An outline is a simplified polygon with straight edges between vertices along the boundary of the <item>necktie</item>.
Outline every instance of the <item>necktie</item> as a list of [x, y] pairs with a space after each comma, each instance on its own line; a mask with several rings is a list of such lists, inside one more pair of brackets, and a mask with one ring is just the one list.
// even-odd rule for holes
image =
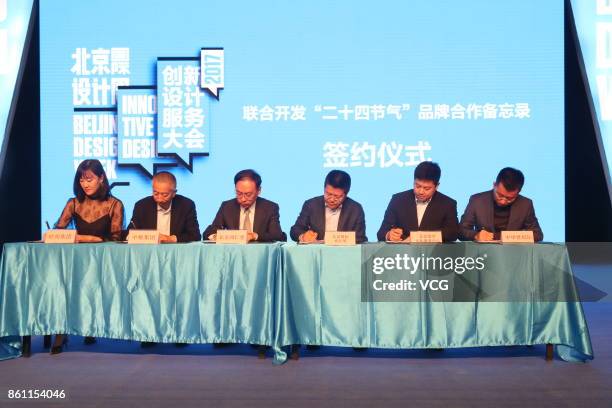
[[249, 231], [247, 232], [252, 232], [252, 228], [250, 218], [249, 216], [250, 212], [250, 208], [249, 208], [244, 211], [244, 216], [245, 216], [243, 224], [243, 229]]

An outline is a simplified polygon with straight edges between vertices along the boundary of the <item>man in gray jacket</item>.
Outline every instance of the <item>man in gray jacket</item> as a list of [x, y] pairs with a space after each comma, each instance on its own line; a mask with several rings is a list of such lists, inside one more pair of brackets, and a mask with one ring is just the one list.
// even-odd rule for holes
[[521, 171], [507, 166], [500, 171], [491, 190], [472, 195], [461, 219], [459, 227], [461, 240], [487, 241], [500, 240], [501, 231], [507, 231], [529, 230], [533, 231], [535, 241], [543, 241], [543, 234], [537, 219], [532, 201], [528, 198], [519, 194], [524, 184], [524, 176]]

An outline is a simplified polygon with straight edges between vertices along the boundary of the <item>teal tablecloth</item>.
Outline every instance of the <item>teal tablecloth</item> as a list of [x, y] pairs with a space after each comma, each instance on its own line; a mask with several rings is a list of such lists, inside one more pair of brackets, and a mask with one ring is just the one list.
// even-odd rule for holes
[[[563, 245], [546, 244], [509, 246], [463, 243], [429, 246], [401, 246], [396, 250], [414, 254], [489, 255], [488, 268], [500, 272], [503, 279], [491, 279], [483, 273], [472, 284], [485, 291], [489, 301], [453, 302], [361, 302], [361, 247], [328, 247], [321, 245], [298, 246], [293, 244], [213, 245], [199, 243], [149, 246], [116, 244], [47, 245], [32, 243], [5, 244], [0, 267], [0, 359], [19, 356], [18, 335], [36, 335], [62, 333], [144, 341], [202, 343], [229, 342], [271, 345], [275, 351], [275, 362], [283, 362], [286, 356], [279, 347], [294, 344], [309, 344], [396, 348], [459, 347], [556, 343], [560, 358], [571, 361], [593, 358], [586, 321], [579, 302], [547, 301], [523, 297], [535, 287], [553, 301], [559, 293], [576, 294], [566, 249]], [[367, 244], [366, 251], [372, 253], [385, 248], [385, 244]], [[511, 297], [522, 301], [508, 301]]]
[[[198, 243], [165, 245], [130, 245], [115, 243], [64, 245], [58, 244], [19, 243], [4, 245], [0, 271], [0, 336], [29, 335], [60, 333], [145, 341], [200, 343], [224, 342], [260, 344], [274, 346], [277, 273], [279, 269], [281, 244], [215, 245]], [[19, 355], [19, 346], [14, 337], [5, 337], [0, 346], [0, 359]]]
[[[555, 344], [560, 357], [568, 361], [583, 361], [593, 356], [588, 330], [580, 302], [564, 300], [578, 299], [565, 246], [552, 244], [514, 245], [456, 243], [447, 245], [396, 246], [397, 250], [414, 256], [427, 255], [477, 256], [487, 254], [487, 270], [477, 275], [479, 289], [487, 291], [488, 301], [454, 302], [362, 302], [361, 281], [361, 267], [362, 255], [360, 247], [330, 247], [322, 245], [284, 245], [283, 250], [284, 260], [282, 293], [278, 295], [282, 309], [279, 314], [277, 346], [301, 344], [393, 348], [442, 348], [509, 345]], [[367, 244], [366, 252], [373, 254], [387, 244]], [[448, 277], [458, 286], [458, 275], [451, 273]], [[461, 283], [466, 286], [465, 278], [471, 279], [466, 272]], [[558, 299], [563, 301], [541, 301]]]

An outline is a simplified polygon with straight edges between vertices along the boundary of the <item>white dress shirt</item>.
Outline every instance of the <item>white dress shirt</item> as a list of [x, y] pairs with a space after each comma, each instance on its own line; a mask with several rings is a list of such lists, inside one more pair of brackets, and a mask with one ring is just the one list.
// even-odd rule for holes
[[417, 199], [415, 199], [416, 205], [417, 215], [418, 225], [420, 228], [421, 221], [429, 203], [430, 203], [431, 199], [430, 199], [426, 201], [420, 201]]
[[172, 204], [171, 202], [170, 205], [165, 211], [158, 203], [157, 208], [157, 231], [161, 234], [170, 235], [171, 212]]
[[325, 205], [325, 231], [337, 231], [338, 229], [339, 220], [342, 207], [342, 205], [334, 210]]

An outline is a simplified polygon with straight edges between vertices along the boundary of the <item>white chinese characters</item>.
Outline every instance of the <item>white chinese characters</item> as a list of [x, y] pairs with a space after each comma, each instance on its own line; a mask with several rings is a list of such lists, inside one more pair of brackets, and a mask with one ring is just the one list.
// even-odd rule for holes
[[425, 141], [419, 141], [414, 145], [406, 145], [394, 141], [390, 142], [383, 142], [378, 145], [372, 144], [368, 142], [353, 142], [352, 144], [341, 142], [326, 142], [323, 146], [323, 167], [328, 168], [363, 167], [369, 168], [376, 167], [382, 168], [401, 167], [413, 167], [424, 161], [431, 161], [430, 157], [426, 156], [426, 152], [430, 152], [431, 148], [429, 143]]

